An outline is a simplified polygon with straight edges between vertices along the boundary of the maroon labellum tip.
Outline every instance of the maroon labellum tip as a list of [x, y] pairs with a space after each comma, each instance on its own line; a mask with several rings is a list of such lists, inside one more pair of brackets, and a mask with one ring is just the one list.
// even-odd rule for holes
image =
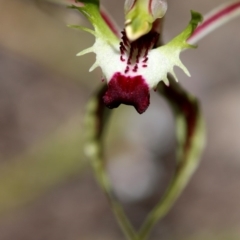
[[134, 106], [138, 113], [142, 113], [145, 112], [149, 105], [150, 101], [149, 98], [150, 100], [149, 88], [144, 79], [140, 75], [132, 77], [123, 75], [119, 72], [116, 72], [108, 84], [108, 88], [106, 92], [103, 97], [104, 104], [109, 108], [112, 109], [112, 108], [116, 108], [121, 104], [131, 105]]

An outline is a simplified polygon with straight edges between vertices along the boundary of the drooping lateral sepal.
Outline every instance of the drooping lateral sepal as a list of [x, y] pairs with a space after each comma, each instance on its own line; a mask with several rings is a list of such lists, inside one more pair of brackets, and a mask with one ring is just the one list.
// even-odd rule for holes
[[170, 77], [170, 87], [163, 86], [165, 85], [160, 83], [158, 90], [160, 94], [166, 99], [174, 113], [176, 127], [177, 147], [177, 151], [176, 168], [167, 188], [164, 194], [152, 211], [148, 214], [139, 231], [135, 230], [124, 211], [124, 209], [117, 198], [108, 175], [104, 151], [104, 141], [105, 131], [108, 125], [110, 115], [114, 112], [109, 110], [102, 104], [102, 96], [106, 90], [104, 85], [92, 98], [88, 103], [85, 121], [86, 141], [85, 151], [92, 165], [97, 180], [103, 191], [107, 196], [111, 207], [120, 226], [128, 239], [147, 239], [153, 228], [159, 220], [163, 218], [168, 212], [186, 186], [197, 167], [204, 145], [205, 134], [204, 125], [201, 108], [196, 98], [185, 91], [180, 85], [176, 83]]

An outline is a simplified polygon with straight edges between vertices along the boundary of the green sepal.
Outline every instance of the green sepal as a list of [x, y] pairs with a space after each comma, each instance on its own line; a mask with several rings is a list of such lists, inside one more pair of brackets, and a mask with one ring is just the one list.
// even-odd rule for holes
[[[169, 42], [163, 46], [157, 48], [156, 50], [159, 51], [159, 55], [164, 56], [165, 60], [166, 58], [165, 65], [165, 69], [168, 69], [168, 73], [172, 74], [177, 82], [177, 78], [174, 72], [174, 66], [178, 66], [180, 68], [184, 71], [186, 75], [190, 76], [190, 74], [188, 70], [181, 61], [180, 58], [180, 54], [183, 50], [191, 48], [196, 48], [196, 46], [192, 45], [190, 45], [187, 41], [188, 39], [192, 34], [196, 28], [198, 24], [198, 23], [202, 21], [202, 16], [201, 14], [197, 12], [191, 11], [191, 19], [187, 27], [178, 35]], [[165, 82], [168, 82], [167, 78], [167, 74], [162, 80]]]
[[[100, 12], [99, 1], [100, 0], [85, 0], [80, 2], [85, 4], [81, 7], [73, 5], [69, 6], [69, 8], [78, 10], [79, 11], [84, 15], [93, 26], [96, 34], [97, 36], [102, 38], [109, 42], [111, 42], [113, 43], [118, 41], [118, 39], [111, 30], [106, 23], [102, 17]], [[91, 33], [88, 29], [83, 28], [84, 27], [79, 26], [80, 30], [82, 28], [82, 29]]]
[[196, 48], [196, 46], [188, 44], [187, 41], [194, 31], [199, 23], [202, 22], [203, 18], [201, 14], [197, 12], [193, 11], [191, 11], [191, 19], [188, 25], [182, 33], [181, 33], [173, 39], [167, 44], [163, 47], [169, 47], [181, 50], [183, 50], [187, 48]]

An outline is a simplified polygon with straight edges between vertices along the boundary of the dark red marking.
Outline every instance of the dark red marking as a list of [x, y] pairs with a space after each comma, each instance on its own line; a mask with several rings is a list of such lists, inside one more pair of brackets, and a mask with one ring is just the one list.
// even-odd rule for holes
[[123, 76], [120, 72], [116, 72], [108, 84], [108, 88], [103, 97], [104, 104], [109, 108], [112, 109], [112, 108], [116, 108], [121, 104], [131, 105], [134, 106], [138, 113], [143, 113], [148, 107], [150, 103], [150, 99], [149, 88], [144, 79], [140, 75], [135, 77]]
[[133, 69], [133, 72], [137, 72], [138, 68], [138, 65], [136, 64]]
[[145, 57], [143, 61], [145, 64], [148, 60], [148, 57]]
[[125, 74], [129, 72], [129, 66], [127, 66], [124, 72], [125, 72]]
[[126, 57], [127, 55], [127, 67], [126, 65], [125, 73], [126, 73], [130, 70], [129, 67], [133, 65], [133, 67], [132, 71], [137, 72], [138, 68], [138, 64], [143, 57], [143, 63], [146, 63], [144, 64], [145, 66], [148, 60], [147, 54], [148, 56], [148, 51], [153, 48], [153, 47], [156, 43], [157, 42], [160, 34], [154, 31], [151, 31], [147, 34], [141, 37], [135, 41], [131, 42], [128, 39], [125, 31], [122, 31], [122, 41], [120, 44], [120, 54], [121, 52], [120, 60], [123, 61], [125, 55]]

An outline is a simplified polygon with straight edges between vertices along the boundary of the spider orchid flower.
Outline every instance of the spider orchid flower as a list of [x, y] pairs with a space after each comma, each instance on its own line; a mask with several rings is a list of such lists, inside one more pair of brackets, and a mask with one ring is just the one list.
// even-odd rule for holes
[[[154, 47], [160, 35], [151, 27], [153, 22], [158, 18], [163, 16], [166, 10], [166, 5], [160, 3], [163, 1], [148, 0], [128, 1], [125, 3], [126, 21], [126, 30], [122, 31], [122, 37], [118, 38], [108, 26], [100, 13], [99, 4], [99, 0], [92, 0], [90, 1], [84, 0], [77, 4], [70, 7], [78, 10], [87, 17], [94, 28], [93, 30], [79, 26], [72, 26], [86, 31], [94, 35], [96, 39], [93, 46], [78, 53], [77, 57], [92, 52], [96, 54], [96, 61], [89, 71], [93, 70], [97, 67], [101, 68], [104, 78], [108, 84], [108, 88], [103, 97], [104, 104], [109, 108], [115, 108], [122, 104], [130, 105], [134, 106], [138, 113], [143, 113], [148, 107], [150, 103], [150, 90], [155, 89], [160, 81], [163, 81], [166, 85], [170, 85], [166, 74], [170, 73], [177, 79], [173, 70], [174, 66], [179, 66], [189, 77], [190, 74], [179, 58], [180, 53], [185, 49], [195, 47], [186, 42], [202, 19], [200, 14], [196, 12], [191, 12], [191, 20], [185, 30], [164, 46], [154, 48]], [[135, 15], [141, 16], [136, 21]]]

